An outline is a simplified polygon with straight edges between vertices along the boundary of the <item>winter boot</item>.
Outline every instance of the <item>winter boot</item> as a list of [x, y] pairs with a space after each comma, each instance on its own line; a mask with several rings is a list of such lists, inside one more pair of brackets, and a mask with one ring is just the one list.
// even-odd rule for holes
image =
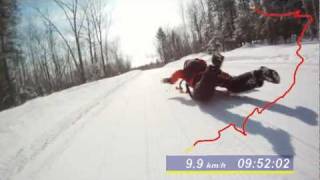
[[267, 81], [275, 84], [279, 84], [280, 82], [280, 77], [278, 73], [274, 70], [268, 68], [264, 66], [262, 66], [261, 65], [260, 70], [262, 73], [262, 78]]

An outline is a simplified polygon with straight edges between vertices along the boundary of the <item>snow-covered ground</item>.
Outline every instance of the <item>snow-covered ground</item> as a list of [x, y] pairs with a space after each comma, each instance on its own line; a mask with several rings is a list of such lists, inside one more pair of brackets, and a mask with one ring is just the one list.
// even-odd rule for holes
[[255, 115], [250, 119], [247, 129], [249, 135], [245, 137], [231, 129], [225, 131], [218, 142], [198, 145], [191, 154], [212, 155], [259, 155], [290, 154], [294, 155], [294, 174], [285, 175], [168, 175], [165, 171], [165, 155], [185, 155], [185, 150], [196, 140], [216, 137], [217, 131], [231, 122], [240, 125], [244, 117], [254, 108], [274, 99], [285, 91], [291, 82], [294, 69], [299, 60], [295, 55], [295, 45], [245, 47], [224, 53], [226, 59], [222, 69], [234, 75], [259, 68], [262, 64], [275, 69], [280, 73], [282, 80], [280, 85], [266, 83], [264, 87], [248, 93], [229, 96], [218, 94], [207, 104], [193, 102], [188, 95], [179, 93], [174, 86], [163, 84], [159, 81], [181, 67], [185, 59], [197, 57], [209, 60], [210, 56], [203, 54], [193, 55], [169, 64], [162, 68], [146, 71], [135, 71], [116, 77], [86, 84], [30, 101], [21, 106], [0, 113], [0, 180], [14, 179], [19, 180], [62, 180], [135, 179], [140, 180], [173, 179], [319, 179], [319, 48], [318, 43], [304, 43], [302, 53], [306, 60], [298, 73], [297, 84], [287, 97], [261, 115]]

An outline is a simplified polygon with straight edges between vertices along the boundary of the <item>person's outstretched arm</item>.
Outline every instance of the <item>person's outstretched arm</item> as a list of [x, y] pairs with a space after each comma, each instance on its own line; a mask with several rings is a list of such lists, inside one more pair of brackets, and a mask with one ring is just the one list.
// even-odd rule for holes
[[178, 70], [172, 74], [170, 78], [165, 78], [161, 81], [164, 83], [168, 83], [173, 84], [179, 80], [179, 79], [183, 79], [185, 78], [183, 70]]

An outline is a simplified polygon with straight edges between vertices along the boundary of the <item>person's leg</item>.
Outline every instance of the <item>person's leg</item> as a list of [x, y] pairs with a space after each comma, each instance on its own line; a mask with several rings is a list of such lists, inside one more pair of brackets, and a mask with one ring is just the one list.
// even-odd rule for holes
[[263, 85], [264, 81], [261, 77], [260, 79], [259, 71], [254, 71], [252, 72], [248, 72], [241, 75], [232, 77], [232, 78], [226, 85], [226, 89], [227, 87], [228, 91], [236, 93], [247, 91], [260, 87]]
[[196, 84], [193, 90], [192, 97], [193, 95], [193, 99], [200, 101], [206, 101], [210, 99], [213, 95], [215, 90], [216, 82], [216, 78], [219, 70], [214, 67], [211, 65], [207, 67], [205, 71], [202, 75], [201, 78]]
[[268, 81], [272, 83], [278, 84], [280, 82], [280, 78], [277, 72], [271, 69], [264, 67], [262, 67], [258, 70], [257, 70], [250, 72], [245, 73], [241, 75], [232, 77], [226, 84], [225, 87], [231, 92], [237, 93], [242, 92], [248, 91], [263, 86], [264, 82], [264, 81]]

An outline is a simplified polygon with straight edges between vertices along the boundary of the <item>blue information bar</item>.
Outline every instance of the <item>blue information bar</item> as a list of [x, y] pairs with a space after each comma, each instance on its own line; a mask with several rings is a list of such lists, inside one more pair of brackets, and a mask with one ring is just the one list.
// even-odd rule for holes
[[198, 171], [293, 171], [293, 156], [266, 155], [256, 155], [252, 156], [248, 155], [240, 156], [229, 156], [225, 155], [219, 156], [215, 155], [213, 156], [166, 156], [166, 170], [169, 171], [193, 171], [191, 172]]

